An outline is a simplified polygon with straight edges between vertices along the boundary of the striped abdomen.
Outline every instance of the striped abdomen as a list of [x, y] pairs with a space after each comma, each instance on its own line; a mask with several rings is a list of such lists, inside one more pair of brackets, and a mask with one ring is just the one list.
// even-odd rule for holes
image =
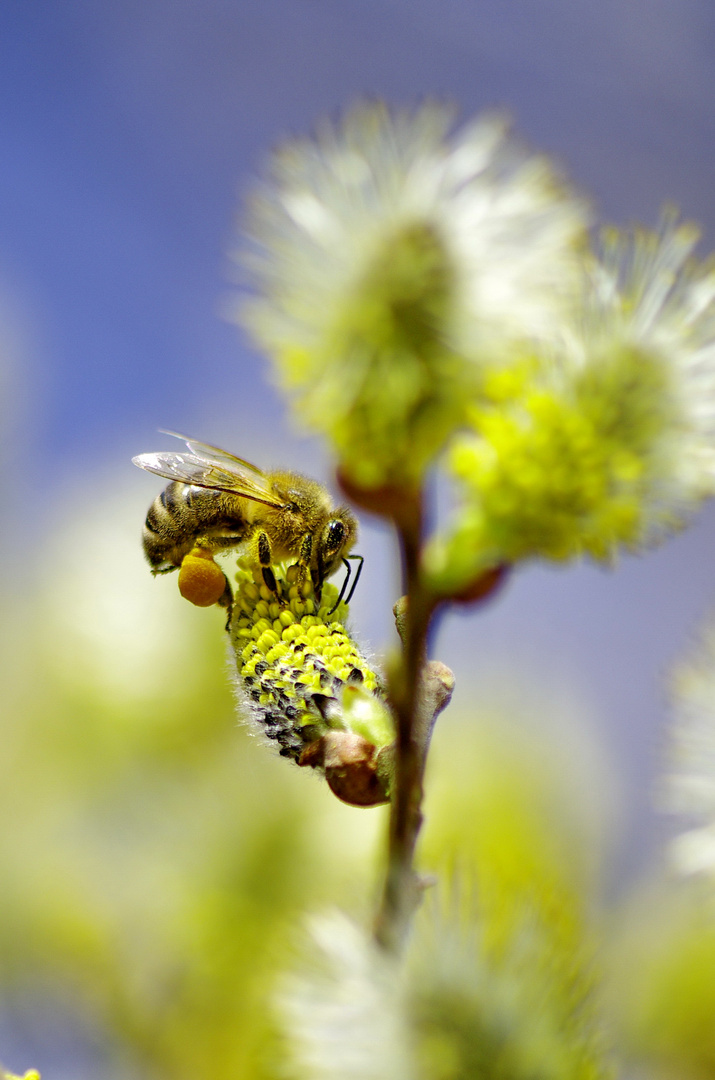
[[206, 546], [213, 550], [234, 546], [246, 538], [251, 527], [242, 510], [243, 500], [238, 496], [225, 492], [172, 481], [153, 502], [148, 512], [143, 531], [143, 542], [145, 554], [154, 572], [164, 573], [180, 566], [183, 559], [199, 540], [208, 540]]

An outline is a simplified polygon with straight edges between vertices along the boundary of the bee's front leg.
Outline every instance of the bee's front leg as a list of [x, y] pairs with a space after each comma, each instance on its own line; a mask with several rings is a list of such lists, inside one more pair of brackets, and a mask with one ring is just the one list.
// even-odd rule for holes
[[307, 532], [302, 536], [298, 547], [297, 560], [293, 565], [294, 569], [297, 573], [293, 579], [301, 583], [312, 580], [312, 574], [310, 569], [313, 549], [313, 532]]
[[265, 584], [277, 596], [281, 595], [271, 566], [272, 560], [272, 551], [269, 535], [262, 529], [257, 529], [252, 538], [252, 546], [256, 560], [261, 569], [262, 576]]

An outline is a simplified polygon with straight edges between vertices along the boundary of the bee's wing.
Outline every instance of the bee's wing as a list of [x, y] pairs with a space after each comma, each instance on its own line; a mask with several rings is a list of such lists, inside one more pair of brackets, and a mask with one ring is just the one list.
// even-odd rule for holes
[[192, 455], [211, 462], [232, 466], [242, 472], [246, 470], [263, 478], [263, 472], [251, 463], [215, 446], [193, 439], [177, 432], [163, 430], [160, 432], [180, 439], [185, 443]]
[[229, 492], [280, 509], [284, 504], [276, 495], [268, 479], [257, 469], [234, 458], [224, 464], [212, 461], [196, 454], [182, 454], [170, 452], [140, 454], [132, 459], [135, 465], [170, 480]]

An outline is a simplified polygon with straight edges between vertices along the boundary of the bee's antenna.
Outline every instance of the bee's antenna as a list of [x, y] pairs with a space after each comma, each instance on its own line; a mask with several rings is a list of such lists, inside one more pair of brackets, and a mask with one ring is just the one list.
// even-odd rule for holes
[[328, 613], [328, 616], [332, 615], [340, 604], [344, 597], [351, 574], [351, 567], [348, 560], [359, 560], [359, 566], [357, 570], [349, 593], [345, 602], [349, 605], [358, 583], [364, 562], [364, 556], [356, 554], [347, 556], [342, 560], [346, 568], [347, 573], [335, 605]]

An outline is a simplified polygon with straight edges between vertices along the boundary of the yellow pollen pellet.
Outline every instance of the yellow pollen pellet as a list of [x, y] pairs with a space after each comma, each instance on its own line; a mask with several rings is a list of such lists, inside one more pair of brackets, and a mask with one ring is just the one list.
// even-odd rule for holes
[[289, 626], [295, 623], [295, 619], [293, 613], [285, 609], [279, 613], [278, 618], [281, 624], [285, 627]]
[[305, 609], [307, 613], [311, 615], [315, 612], [316, 608], [315, 602], [312, 598], [308, 597], [305, 601]]
[[274, 595], [265, 583], [260, 586], [259, 591], [261, 599], [269, 603], [274, 597]]
[[[272, 664], [282, 658], [288, 652], [288, 647], [284, 642], [280, 641], [270, 649], [266, 656], [267, 661]], [[279, 685], [282, 680], [276, 680], [276, 685]]]
[[282, 606], [276, 600], [269, 605], [268, 612], [270, 618], [274, 620], [278, 618], [282, 610]]
[[300, 599], [294, 598], [289, 601], [289, 607], [295, 616], [300, 619], [305, 614], [305, 607], [304, 602]]
[[308, 628], [307, 635], [309, 641], [313, 641], [315, 638], [328, 636], [328, 631], [324, 624], [318, 622]]
[[252, 601], [258, 601], [260, 596], [258, 586], [251, 582], [250, 582], [245, 585], [243, 592], [247, 598]]
[[268, 616], [269, 612], [269, 608], [268, 603], [264, 600], [259, 600], [255, 607], [255, 614], [259, 617], [264, 618]]
[[312, 582], [306, 580], [300, 587], [300, 593], [303, 597], [307, 599], [313, 597], [313, 589]]

